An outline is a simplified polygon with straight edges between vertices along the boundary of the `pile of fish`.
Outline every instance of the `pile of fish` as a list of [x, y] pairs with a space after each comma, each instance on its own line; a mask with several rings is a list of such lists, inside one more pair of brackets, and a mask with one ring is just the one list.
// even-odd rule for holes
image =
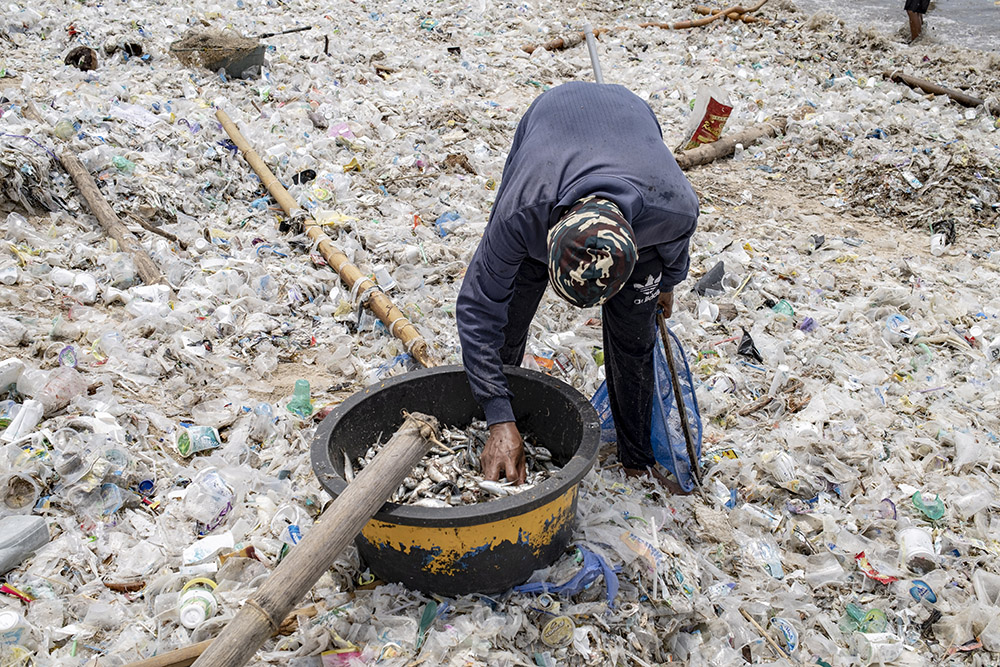
[[[489, 434], [485, 421], [474, 421], [466, 428], [442, 427], [440, 439], [390, 498], [390, 502], [425, 507], [440, 508], [473, 504], [530, 490], [547, 479], [559, 468], [548, 449], [537, 445], [530, 433], [522, 434], [526, 456], [526, 483], [516, 486], [512, 482], [486, 480], [482, 475], [480, 456]], [[372, 461], [385, 443], [377, 442], [370, 447], [365, 454], [352, 462], [346, 452], [344, 471], [346, 480], [352, 481], [355, 474]]]

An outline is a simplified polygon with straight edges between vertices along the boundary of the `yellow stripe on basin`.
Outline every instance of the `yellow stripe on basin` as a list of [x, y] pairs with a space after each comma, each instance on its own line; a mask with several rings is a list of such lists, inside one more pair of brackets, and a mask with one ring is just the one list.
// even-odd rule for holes
[[362, 530], [362, 537], [376, 549], [391, 549], [407, 554], [422, 554], [425, 560], [423, 569], [434, 574], [452, 575], [460, 574], [463, 568], [462, 559], [489, 550], [506, 542], [513, 544], [526, 544], [537, 557], [543, 548], [553, 541], [560, 528], [574, 519], [574, 504], [579, 486], [574, 484], [565, 493], [549, 503], [531, 511], [504, 519], [482, 524], [457, 527], [424, 527], [395, 524], [371, 519]]

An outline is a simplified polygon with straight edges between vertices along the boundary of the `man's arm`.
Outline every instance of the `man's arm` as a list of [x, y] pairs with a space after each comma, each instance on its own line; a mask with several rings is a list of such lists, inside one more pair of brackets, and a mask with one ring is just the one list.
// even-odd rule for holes
[[483, 408], [490, 428], [490, 434], [481, 455], [482, 471], [486, 479], [497, 481], [501, 475], [518, 484], [525, 482], [526, 466], [522, 440], [514, 421], [509, 388], [503, 372], [500, 350], [503, 344], [503, 329], [507, 322], [507, 309], [513, 293], [513, 283], [524, 254], [519, 258], [515, 247], [503, 242], [513, 240], [508, 237], [498, 238], [499, 225], [490, 224], [487, 229], [468, 269], [457, 299], [456, 315], [459, 335], [462, 346], [463, 361], [474, 397]]
[[673, 288], [687, 277], [690, 263], [689, 252], [690, 237], [694, 230], [693, 224], [689, 233], [673, 241], [656, 246], [659, 255], [663, 263], [660, 285], [659, 305], [666, 317], [671, 317], [673, 306]]
[[457, 299], [456, 310], [457, 327], [462, 347], [462, 357], [474, 397], [484, 410], [488, 424], [515, 421], [510, 404], [511, 394], [503, 372], [500, 351], [503, 344], [503, 330], [507, 322], [507, 308], [512, 297], [514, 280], [525, 253], [518, 253], [512, 239], [500, 238], [503, 228], [494, 222], [488, 226], [468, 268]]

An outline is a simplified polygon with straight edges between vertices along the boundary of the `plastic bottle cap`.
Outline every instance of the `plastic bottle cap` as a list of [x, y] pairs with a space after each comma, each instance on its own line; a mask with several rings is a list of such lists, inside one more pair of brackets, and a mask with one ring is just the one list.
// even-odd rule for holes
[[544, 626], [541, 635], [542, 641], [548, 646], [554, 648], [558, 648], [567, 646], [572, 642], [575, 626], [571, 618], [564, 615], [552, 619]]

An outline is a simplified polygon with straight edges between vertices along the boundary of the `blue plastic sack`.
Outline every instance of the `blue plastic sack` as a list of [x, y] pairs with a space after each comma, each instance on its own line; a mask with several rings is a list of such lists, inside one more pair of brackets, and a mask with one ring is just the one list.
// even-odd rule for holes
[[[678, 410], [676, 406], [670, 372], [662, 343], [659, 339], [654, 350], [654, 397], [651, 422], [651, 442], [655, 460], [673, 474], [684, 491], [691, 491], [695, 486]], [[684, 351], [678, 338], [668, 329], [672, 341], [671, 348], [691, 434], [695, 444], [696, 455], [700, 458], [702, 441], [702, 423], [690, 371]], [[615, 442], [617, 438], [607, 388], [605, 381], [597, 390], [591, 400], [599, 416], [601, 427], [601, 438], [603, 443]]]

